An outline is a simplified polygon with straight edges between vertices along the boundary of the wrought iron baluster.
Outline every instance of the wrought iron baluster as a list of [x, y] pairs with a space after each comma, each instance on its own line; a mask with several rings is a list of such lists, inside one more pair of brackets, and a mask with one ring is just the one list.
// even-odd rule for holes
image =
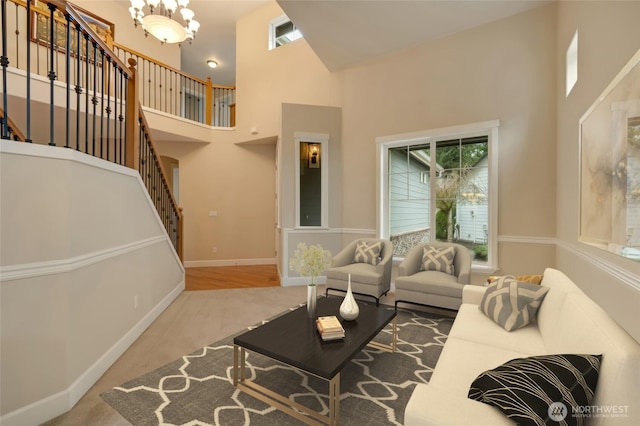
[[[127, 136], [129, 135], [128, 128], [131, 125], [135, 125], [128, 119], [131, 117], [127, 117], [124, 124], [124, 133], [125, 137], [123, 139], [123, 148], [122, 150], [124, 154], [121, 164], [127, 164], [127, 160], [126, 155], [127, 151], [126, 147], [134, 141], [128, 141]], [[130, 101], [135, 103], [136, 99], [135, 97], [131, 98], [129, 91], [129, 75], [125, 73], [125, 110], [128, 111], [129, 109]]]
[[7, 48], [6, 35], [7, 29], [6, 20], [6, 0], [2, 0], [0, 6], [0, 10], [2, 26], [2, 54], [0, 57], [0, 65], [2, 66], [3, 86], [2, 103], [3, 101], [3, 116], [1, 119], [1, 135], [2, 139], [9, 139], [8, 118], [9, 114], [8, 105], [7, 82], [7, 69], [9, 62], [7, 55]]
[[108, 65], [107, 68], [108, 77], [107, 75], [107, 88], [108, 98], [106, 110], [107, 114], [106, 133], [106, 159], [109, 160], [110, 146], [110, 125], [111, 103], [110, 99], [111, 97], [111, 82], [112, 80], [111, 77], [112, 59], [109, 55], [107, 58]]
[[118, 142], [120, 146], [119, 164], [123, 164], [124, 154], [124, 120], [125, 118], [123, 113], [124, 111], [125, 96], [126, 82], [126, 68], [120, 68], [120, 100], [119, 98], [120, 106], [120, 113], [118, 117], [119, 125], [119, 138]]
[[[90, 107], [89, 109], [90, 97], [90, 77], [89, 54], [90, 54], [89, 47], [89, 34], [83, 30], [84, 44], [85, 55], [84, 59], [85, 67], [85, 76], [84, 87], [86, 88], [85, 93], [85, 108], [84, 115], [85, 113], [84, 144], [84, 152], [88, 154], [89, 142], [89, 115]], [[78, 52], [79, 57], [81, 57], [81, 50], [79, 45]]]
[[71, 15], [65, 12], [66, 28], [66, 49], [65, 53], [66, 75], [66, 89], [65, 87], [66, 99], [65, 124], [65, 147], [70, 149], [70, 125], [71, 103], [71, 96], [70, 92], [71, 84], [70, 80], [71, 76], [70, 50], [71, 46], [70, 40], [71, 40]]
[[56, 78], [56, 74], [54, 70], [54, 55], [55, 49], [54, 26], [54, 14], [57, 7], [53, 4], [49, 2], [48, 7], [50, 11], [49, 42], [50, 63], [48, 65], [49, 70], [48, 75], [50, 82], [50, 118], [49, 141], [48, 145], [55, 146], [55, 114], [54, 91], [54, 82]]
[[154, 62], [154, 70], [153, 74], [154, 80], [154, 87], [153, 108], [156, 109], [157, 109], [157, 97], [158, 99], [157, 92], [157, 80], [158, 82], [157, 73], [157, 66]]
[[105, 100], [105, 89], [106, 85], [105, 76], [105, 51], [102, 49], [100, 50], [101, 54], [101, 81], [100, 88], [101, 86], [100, 117], [100, 158], [104, 159], [103, 155], [104, 139], [104, 122]]
[[166, 72], [167, 72], [166, 68], [162, 67], [160, 69], [160, 83], [159, 87], [160, 99], [160, 105], [161, 111], [166, 112], [167, 110], [166, 98], [167, 98], [165, 91], [166, 91]]
[[114, 91], [113, 96], [113, 162], [116, 163], [118, 158], [118, 96], [120, 96], [120, 89], [118, 86], [119, 78], [119, 67], [115, 61], [113, 64], [113, 87]]
[[26, 63], [26, 97], [27, 101], [26, 110], [26, 137], [25, 142], [32, 143], [31, 134], [31, 110], [30, 106], [31, 92], [31, 44], [29, 39], [31, 32], [31, 19], [28, 18], [31, 16], [31, 3], [29, 0], [26, 7], [27, 14], [26, 27], [26, 56], [27, 54]]
[[[80, 149], [80, 133], [81, 111], [80, 104], [81, 106], [81, 96], [83, 89], [81, 83], [82, 70], [82, 66], [80, 58], [80, 55], [76, 55], [76, 83], [75, 87], [76, 97], [76, 149], [78, 152]], [[80, 25], [77, 21], [75, 26], [76, 34], [76, 38], [78, 53], [79, 51], [79, 47], [81, 44], [81, 29]]]
[[93, 105], [92, 120], [92, 155], [95, 156], [96, 150], [96, 130], [97, 106], [98, 100], [96, 95], [97, 87], [97, 73], [98, 69], [97, 64], [97, 49], [98, 43], [94, 41], [92, 42], [93, 48], [93, 94], [91, 100]]

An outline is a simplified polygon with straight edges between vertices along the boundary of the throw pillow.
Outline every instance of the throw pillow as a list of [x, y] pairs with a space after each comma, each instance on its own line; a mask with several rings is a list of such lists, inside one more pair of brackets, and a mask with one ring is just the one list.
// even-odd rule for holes
[[354, 263], [366, 263], [371, 264], [375, 266], [379, 263], [379, 257], [383, 246], [382, 242], [369, 242], [359, 241], [356, 245], [354, 257]]
[[[526, 282], [534, 284], [538, 284], [542, 283], [543, 275], [533, 275], [529, 274], [531, 275], [522, 275], [514, 276], [508, 275], [508, 276], [517, 280], [518, 281], [522, 282]], [[487, 279], [487, 283], [489, 284], [497, 280], [501, 276], [489, 276]]]
[[520, 282], [508, 276], [503, 276], [487, 287], [479, 305], [479, 309], [487, 316], [506, 330], [511, 331], [525, 326], [532, 322], [545, 296], [549, 289], [538, 285]]
[[561, 355], [545, 355], [514, 359], [494, 369], [482, 373], [472, 383], [468, 394], [469, 398], [494, 406], [519, 425], [539, 425], [552, 424], [583, 425], [586, 419], [578, 414], [573, 414], [575, 408], [591, 405], [597, 384], [602, 355], [585, 355], [563, 354]]
[[453, 247], [439, 248], [432, 246], [425, 246], [423, 251], [422, 264], [423, 270], [431, 270], [443, 272], [453, 275], [454, 273], [454, 267], [453, 262], [455, 255], [455, 250]]

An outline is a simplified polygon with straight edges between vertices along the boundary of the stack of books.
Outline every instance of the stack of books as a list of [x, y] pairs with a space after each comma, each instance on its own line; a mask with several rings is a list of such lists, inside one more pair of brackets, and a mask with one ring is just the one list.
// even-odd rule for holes
[[317, 328], [324, 342], [325, 341], [336, 340], [343, 339], [345, 336], [345, 332], [340, 322], [336, 316], [323, 316], [316, 319]]

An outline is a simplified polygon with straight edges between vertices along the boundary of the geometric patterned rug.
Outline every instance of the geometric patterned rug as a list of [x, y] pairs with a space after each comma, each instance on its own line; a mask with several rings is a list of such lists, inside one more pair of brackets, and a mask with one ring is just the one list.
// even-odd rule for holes
[[[229, 336], [153, 371], [101, 394], [102, 399], [134, 425], [301, 425], [300, 421], [238, 390], [233, 387], [233, 336]], [[396, 353], [366, 347], [341, 371], [340, 423], [346, 425], [402, 425], [405, 407], [416, 384], [428, 382], [452, 325], [453, 318], [399, 308], [397, 318], [398, 336]], [[328, 414], [328, 382], [247, 350], [246, 376], [257, 383], [324, 414]], [[391, 340], [391, 324], [373, 340], [388, 344]]]

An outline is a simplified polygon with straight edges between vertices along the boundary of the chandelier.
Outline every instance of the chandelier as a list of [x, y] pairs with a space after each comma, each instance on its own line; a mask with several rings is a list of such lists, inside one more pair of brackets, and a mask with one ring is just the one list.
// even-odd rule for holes
[[[141, 24], [146, 35], [151, 34], [163, 43], [180, 43], [188, 39], [192, 40], [200, 26], [199, 22], [193, 19], [194, 15], [193, 10], [186, 8], [190, 0], [130, 0], [131, 5], [129, 11], [136, 27]], [[181, 24], [172, 18], [171, 17], [178, 9], [186, 25]], [[144, 13], [143, 8], [148, 5], [149, 7], [149, 15]]]

